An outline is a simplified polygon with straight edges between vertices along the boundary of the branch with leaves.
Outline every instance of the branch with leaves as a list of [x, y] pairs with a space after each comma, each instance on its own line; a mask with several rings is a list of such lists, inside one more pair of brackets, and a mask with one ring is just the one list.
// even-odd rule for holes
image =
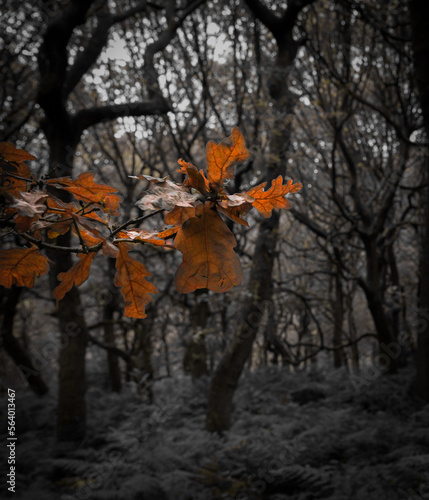
[[[273, 180], [270, 188], [265, 191], [266, 182], [245, 192], [229, 194], [225, 187], [225, 181], [233, 178], [233, 167], [250, 156], [239, 128], [235, 127], [231, 136], [218, 144], [212, 141], [207, 144], [207, 174], [180, 158], [178, 171], [186, 178], [180, 184], [167, 177], [157, 178], [141, 175], [135, 178], [146, 182], [147, 186], [142, 198], [135, 203], [139, 208], [150, 212], [115, 227], [114, 218], [120, 215], [121, 199], [115, 187], [95, 182], [93, 172], [84, 172], [76, 178], [36, 179], [25, 162], [36, 159], [32, 155], [7, 143], [0, 143], [0, 196], [4, 200], [0, 223], [25, 240], [29, 246], [6, 249], [0, 252], [0, 284], [5, 287], [18, 286], [33, 287], [35, 279], [49, 272], [49, 259], [40, 252], [44, 248], [76, 253], [79, 260], [67, 271], [58, 276], [60, 283], [53, 291], [53, 297], [59, 302], [73, 286], [79, 286], [88, 279], [92, 262], [97, 254], [116, 259], [116, 273], [114, 284], [120, 288], [125, 302], [124, 316], [138, 318], [146, 317], [145, 307], [157, 291], [156, 287], [146, 279], [151, 275], [144, 265], [129, 255], [133, 244], [149, 244], [164, 249], [178, 249], [184, 256], [176, 273], [176, 289], [184, 294], [203, 288], [222, 293], [241, 283], [242, 271], [240, 262], [234, 251], [237, 241], [222, 217], [227, 217], [239, 224], [249, 226], [244, 217], [253, 207], [266, 218], [270, 217], [273, 209], [286, 209], [290, 206], [286, 195], [298, 192], [303, 185], [290, 181], [284, 183], [281, 176]], [[162, 212], [166, 227], [156, 231], [149, 231], [139, 227], [140, 222]], [[78, 247], [57, 247], [55, 238], [69, 231], [75, 235], [79, 243]], [[69, 192], [74, 200], [66, 203], [54, 195], [54, 189]]]

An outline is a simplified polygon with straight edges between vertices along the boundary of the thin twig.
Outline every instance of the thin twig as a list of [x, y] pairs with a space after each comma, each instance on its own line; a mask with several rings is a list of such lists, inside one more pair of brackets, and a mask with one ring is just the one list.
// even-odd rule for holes
[[79, 239], [81, 245], [83, 249], [85, 254], [88, 254], [88, 248], [81, 234], [77, 223], [75, 219], [73, 219], [73, 225], [75, 229]]
[[[38, 246], [38, 247], [51, 249], [63, 252], [74, 253], [86, 253], [82, 247], [65, 247], [57, 245], [46, 243], [33, 237], [26, 233], [22, 233], [18, 235], [22, 237], [26, 240]], [[87, 252], [96, 252], [103, 246], [103, 242], [101, 242], [87, 248]]]
[[143, 221], [144, 220], [160, 213], [164, 211], [163, 209], [159, 209], [149, 214], [136, 218], [130, 220], [120, 226], [113, 231], [110, 235], [111, 237], [115, 235], [125, 228], [129, 226], [129, 225], [136, 224]]

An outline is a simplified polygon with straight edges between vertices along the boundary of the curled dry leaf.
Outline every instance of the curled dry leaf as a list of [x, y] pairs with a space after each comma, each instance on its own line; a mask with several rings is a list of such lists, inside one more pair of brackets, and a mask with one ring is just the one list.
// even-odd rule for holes
[[202, 194], [207, 195], [210, 190], [209, 181], [205, 176], [202, 170], [198, 171], [198, 169], [192, 164], [188, 163], [181, 159], [179, 159], [178, 162], [181, 166], [179, 170], [180, 173], [187, 175], [187, 176], [183, 184], [186, 186], [191, 187], [197, 190]]
[[38, 214], [42, 214], [48, 209], [45, 203], [48, 196], [47, 194], [39, 192], [20, 192], [20, 199], [15, 198], [13, 204], [9, 207], [16, 209], [19, 215], [26, 217], [32, 217]]
[[143, 196], [136, 204], [141, 210], [157, 210], [159, 209], [170, 210], [177, 206], [178, 207], [192, 207], [196, 205], [201, 197], [200, 193], [195, 192], [191, 192], [191, 189], [178, 184], [168, 179], [164, 181], [153, 184], [144, 194]]
[[159, 237], [157, 232], [151, 232], [143, 229], [137, 228], [133, 228], [135, 229], [125, 230], [121, 231], [117, 237], [130, 239], [139, 241], [151, 244], [155, 246], [165, 246], [165, 241]]

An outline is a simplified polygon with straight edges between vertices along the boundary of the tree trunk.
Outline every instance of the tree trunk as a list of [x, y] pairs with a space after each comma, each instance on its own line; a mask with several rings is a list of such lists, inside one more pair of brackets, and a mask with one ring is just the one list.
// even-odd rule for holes
[[[62, 335], [66, 335], [67, 340], [60, 354], [59, 388], [58, 403], [57, 438], [60, 441], [80, 441], [85, 437], [86, 425], [85, 380], [85, 356], [87, 341], [87, 330], [85, 320], [83, 316], [79, 291], [73, 287], [59, 304], [58, 312], [59, 326]], [[73, 263], [71, 261], [69, 266], [63, 266], [69, 269]]]
[[[425, 0], [409, 0], [410, 13], [415, 65], [415, 73], [420, 99], [426, 132], [426, 139], [429, 139], [429, 68], [427, 62], [429, 58], [429, 3]], [[429, 193], [427, 186], [422, 195], [423, 209], [423, 235], [421, 241], [420, 268], [420, 287], [418, 300], [419, 308], [426, 311], [429, 309]], [[417, 344], [416, 361], [417, 372], [416, 389], [418, 396], [429, 402], [429, 323], [426, 319], [423, 328], [419, 331]], [[427, 184], [429, 177], [427, 160], [423, 164], [423, 176]]]
[[395, 373], [397, 369], [396, 357], [391, 355], [389, 348], [390, 344], [395, 341], [392, 328], [384, 308], [384, 292], [380, 278], [380, 259], [378, 253], [376, 241], [376, 235], [370, 235], [363, 238], [366, 254], [366, 272], [367, 276], [365, 282], [360, 282], [366, 297], [368, 305], [375, 327], [379, 343], [379, 357], [378, 361], [384, 370], [385, 368], [388, 373]]
[[[112, 287], [103, 308], [104, 334], [104, 342], [108, 345], [115, 345], [114, 324], [114, 313], [117, 309], [117, 305], [118, 289], [113, 290]], [[119, 360], [117, 354], [109, 350], [107, 353], [107, 360], [110, 389], [114, 392], [120, 392], [122, 387], [121, 374]], [[109, 283], [113, 283], [115, 274], [115, 259], [109, 258], [108, 261], [108, 277]]]
[[[337, 267], [335, 275], [335, 301], [333, 309], [334, 309], [334, 323], [333, 346], [338, 347], [341, 345], [342, 341], [344, 309], [343, 290], [339, 270]], [[336, 349], [333, 351], [334, 355], [334, 368], [340, 368], [343, 364], [344, 355], [342, 349]]]
[[359, 345], [356, 341], [357, 336], [356, 333], [356, 327], [353, 309], [353, 296], [347, 295], [347, 299], [346, 305], [348, 312], [348, 323], [350, 339], [353, 342], [351, 346], [352, 356], [351, 354], [352, 360], [352, 370], [356, 373], [359, 369]]
[[152, 336], [152, 332], [154, 324], [154, 311], [150, 306], [147, 310], [148, 316], [144, 319], [139, 319], [135, 320], [135, 331], [136, 339], [134, 349], [132, 354], [134, 374], [133, 378], [138, 387], [138, 391], [140, 395], [146, 394], [150, 403], [153, 403], [153, 395], [151, 386], [154, 376], [154, 370], [152, 362], [152, 353], [153, 349]]
[[208, 374], [207, 361], [207, 352], [205, 340], [207, 321], [210, 312], [208, 307], [207, 296], [203, 290], [195, 290], [195, 302], [191, 309], [191, 317], [192, 327], [190, 338], [185, 339], [186, 348], [183, 363], [184, 371], [190, 373], [193, 381], [203, 376]]
[[[85, 378], [85, 357], [88, 333], [82, 307], [79, 290], [74, 286], [58, 304], [57, 315], [62, 339], [64, 345], [60, 353], [59, 387], [58, 406], [57, 437], [58, 441], [79, 441], [84, 438], [86, 429]], [[72, 171], [75, 148], [76, 143], [64, 142], [53, 132], [47, 134], [50, 146], [50, 162], [52, 175], [70, 175]], [[73, 266], [73, 261], [70, 253], [60, 252], [48, 249], [47, 254], [52, 262], [50, 272], [51, 289], [55, 288], [59, 283], [57, 277], [59, 273], [66, 272]], [[66, 233], [57, 238], [57, 245], [67, 247], [71, 245], [71, 230]], [[70, 197], [63, 191], [59, 191], [57, 195], [64, 201], [69, 201]]]
[[2, 343], [5, 350], [12, 359], [23, 374], [32, 390], [39, 396], [46, 394], [48, 392], [48, 388], [41, 375], [33, 366], [29, 355], [26, 351], [20, 344], [13, 334], [13, 326], [17, 308], [22, 289], [18, 287], [12, 287], [9, 291], [2, 290], [2, 308], [4, 312], [2, 322]]

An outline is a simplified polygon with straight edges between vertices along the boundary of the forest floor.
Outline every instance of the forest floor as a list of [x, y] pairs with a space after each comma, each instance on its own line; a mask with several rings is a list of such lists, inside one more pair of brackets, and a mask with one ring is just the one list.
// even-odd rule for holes
[[[54, 438], [55, 412], [55, 394], [40, 399], [29, 393], [17, 393], [17, 491], [12, 498], [22, 500], [165, 500], [207, 500], [310, 499], [415, 500], [429, 497], [429, 405], [424, 405], [411, 395], [412, 369], [402, 369], [397, 375], [376, 377], [373, 381], [353, 378], [344, 370], [323, 369], [290, 373], [284, 369], [272, 367], [244, 374], [236, 393], [232, 428], [221, 436], [204, 431], [205, 411], [209, 382], [206, 378], [193, 385], [188, 376], [162, 379], [153, 385], [154, 403], [149, 406], [129, 386], [120, 394], [108, 393], [94, 387], [87, 390], [88, 438], [78, 447], [58, 446]], [[5, 464], [2, 459], [1, 477], [5, 478]]]

